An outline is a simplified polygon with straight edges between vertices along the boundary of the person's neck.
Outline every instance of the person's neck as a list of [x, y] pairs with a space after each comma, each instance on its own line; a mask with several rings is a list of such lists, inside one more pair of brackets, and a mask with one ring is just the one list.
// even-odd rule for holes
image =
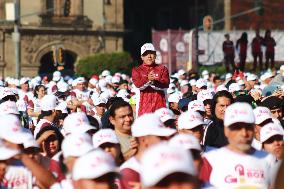
[[127, 135], [127, 136], [131, 135], [131, 131], [121, 130], [115, 128], [115, 132], [116, 132], [122, 135]]
[[249, 150], [241, 150], [237, 148], [230, 144], [229, 143], [226, 147], [230, 150], [236, 153], [245, 155], [246, 154], [251, 154], [252, 153], [254, 149], [252, 148], [247, 149]]
[[135, 158], [139, 161], [140, 161], [143, 154], [145, 150], [142, 148], [144, 147], [138, 146], [138, 151], [135, 155]]

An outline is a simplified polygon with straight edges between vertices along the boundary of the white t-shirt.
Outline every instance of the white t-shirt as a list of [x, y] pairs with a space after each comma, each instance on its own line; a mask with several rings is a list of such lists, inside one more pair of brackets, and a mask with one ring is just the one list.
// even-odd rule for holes
[[254, 138], [252, 142], [251, 146], [257, 150], [262, 150], [262, 143]]
[[270, 184], [269, 178], [270, 178], [269, 174], [270, 168], [268, 160], [268, 154], [263, 151], [258, 151], [256, 150], [253, 154], [249, 155], [237, 153], [230, 150], [226, 147], [224, 147], [219, 149], [211, 151], [208, 153], [204, 154], [204, 156], [210, 165], [212, 169], [210, 174], [209, 181], [212, 185], [219, 189], [234, 189], [246, 187], [246, 188], [263, 189], [267, 189]]

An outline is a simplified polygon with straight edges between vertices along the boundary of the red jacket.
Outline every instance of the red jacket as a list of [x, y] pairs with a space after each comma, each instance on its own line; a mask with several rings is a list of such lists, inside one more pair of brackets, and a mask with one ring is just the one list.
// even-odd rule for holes
[[264, 43], [266, 47], [266, 53], [274, 53], [274, 47], [276, 46], [276, 42], [275, 42], [274, 38], [270, 37], [268, 37], [264, 39]]
[[257, 54], [261, 53], [261, 46], [263, 43], [263, 38], [259, 36], [260, 37], [254, 37], [252, 41], [251, 48], [252, 48], [252, 52], [253, 54]]
[[[138, 116], [143, 115], [141, 114], [153, 112], [158, 109], [164, 107], [166, 107], [166, 102], [164, 89], [168, 88], [169, 84], [169, 75], [168, 70], [165, 66], [156, 64], [151, 65], [151, 66], [143, 64], [139, 66], [132, 69], [132, 79], [134, 84], [140, 91], [140, 98], [139, 103]], [[156, 76], [156, 79], [152, 82], [151, 83], [148, 79], [148, 75], [150, 71], [152, 71], [153, 70]]]
[[232, 41], [224, 41], [223, 44], [223, 48], [222, 46], [224, 54], [227, 55], [234, 55], [234, 45]]

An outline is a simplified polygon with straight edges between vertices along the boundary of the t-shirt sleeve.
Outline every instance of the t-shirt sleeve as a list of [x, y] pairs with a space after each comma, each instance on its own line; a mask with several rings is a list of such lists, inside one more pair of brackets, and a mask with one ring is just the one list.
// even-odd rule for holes
[[203, 164], [201, 168], [201, 170], [199, 174], [199, 179], [204, 182], [208, 182], [210, 181], [210, 177], [212, 169], [211, 165], [210, 164], [206, 158], [203, 158]]
[[32, 100], [31, 100], [28, 102], [27, 109], [34, 109], [34, 104]]

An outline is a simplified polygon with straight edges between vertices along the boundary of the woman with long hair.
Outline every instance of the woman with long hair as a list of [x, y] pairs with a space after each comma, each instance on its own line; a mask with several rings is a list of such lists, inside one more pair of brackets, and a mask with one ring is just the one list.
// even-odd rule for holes
[[241, 36], [237, 41], [236, 46], [237, 51], [238, 51], [240, 62], [239, 61], [239, 66], [238, 66], [241, 71], [244, 71], [245, 67], [246, 60], [247, 54], [247, 48], [248, 40], [248, 36], [246, 32], [243, 32]]

